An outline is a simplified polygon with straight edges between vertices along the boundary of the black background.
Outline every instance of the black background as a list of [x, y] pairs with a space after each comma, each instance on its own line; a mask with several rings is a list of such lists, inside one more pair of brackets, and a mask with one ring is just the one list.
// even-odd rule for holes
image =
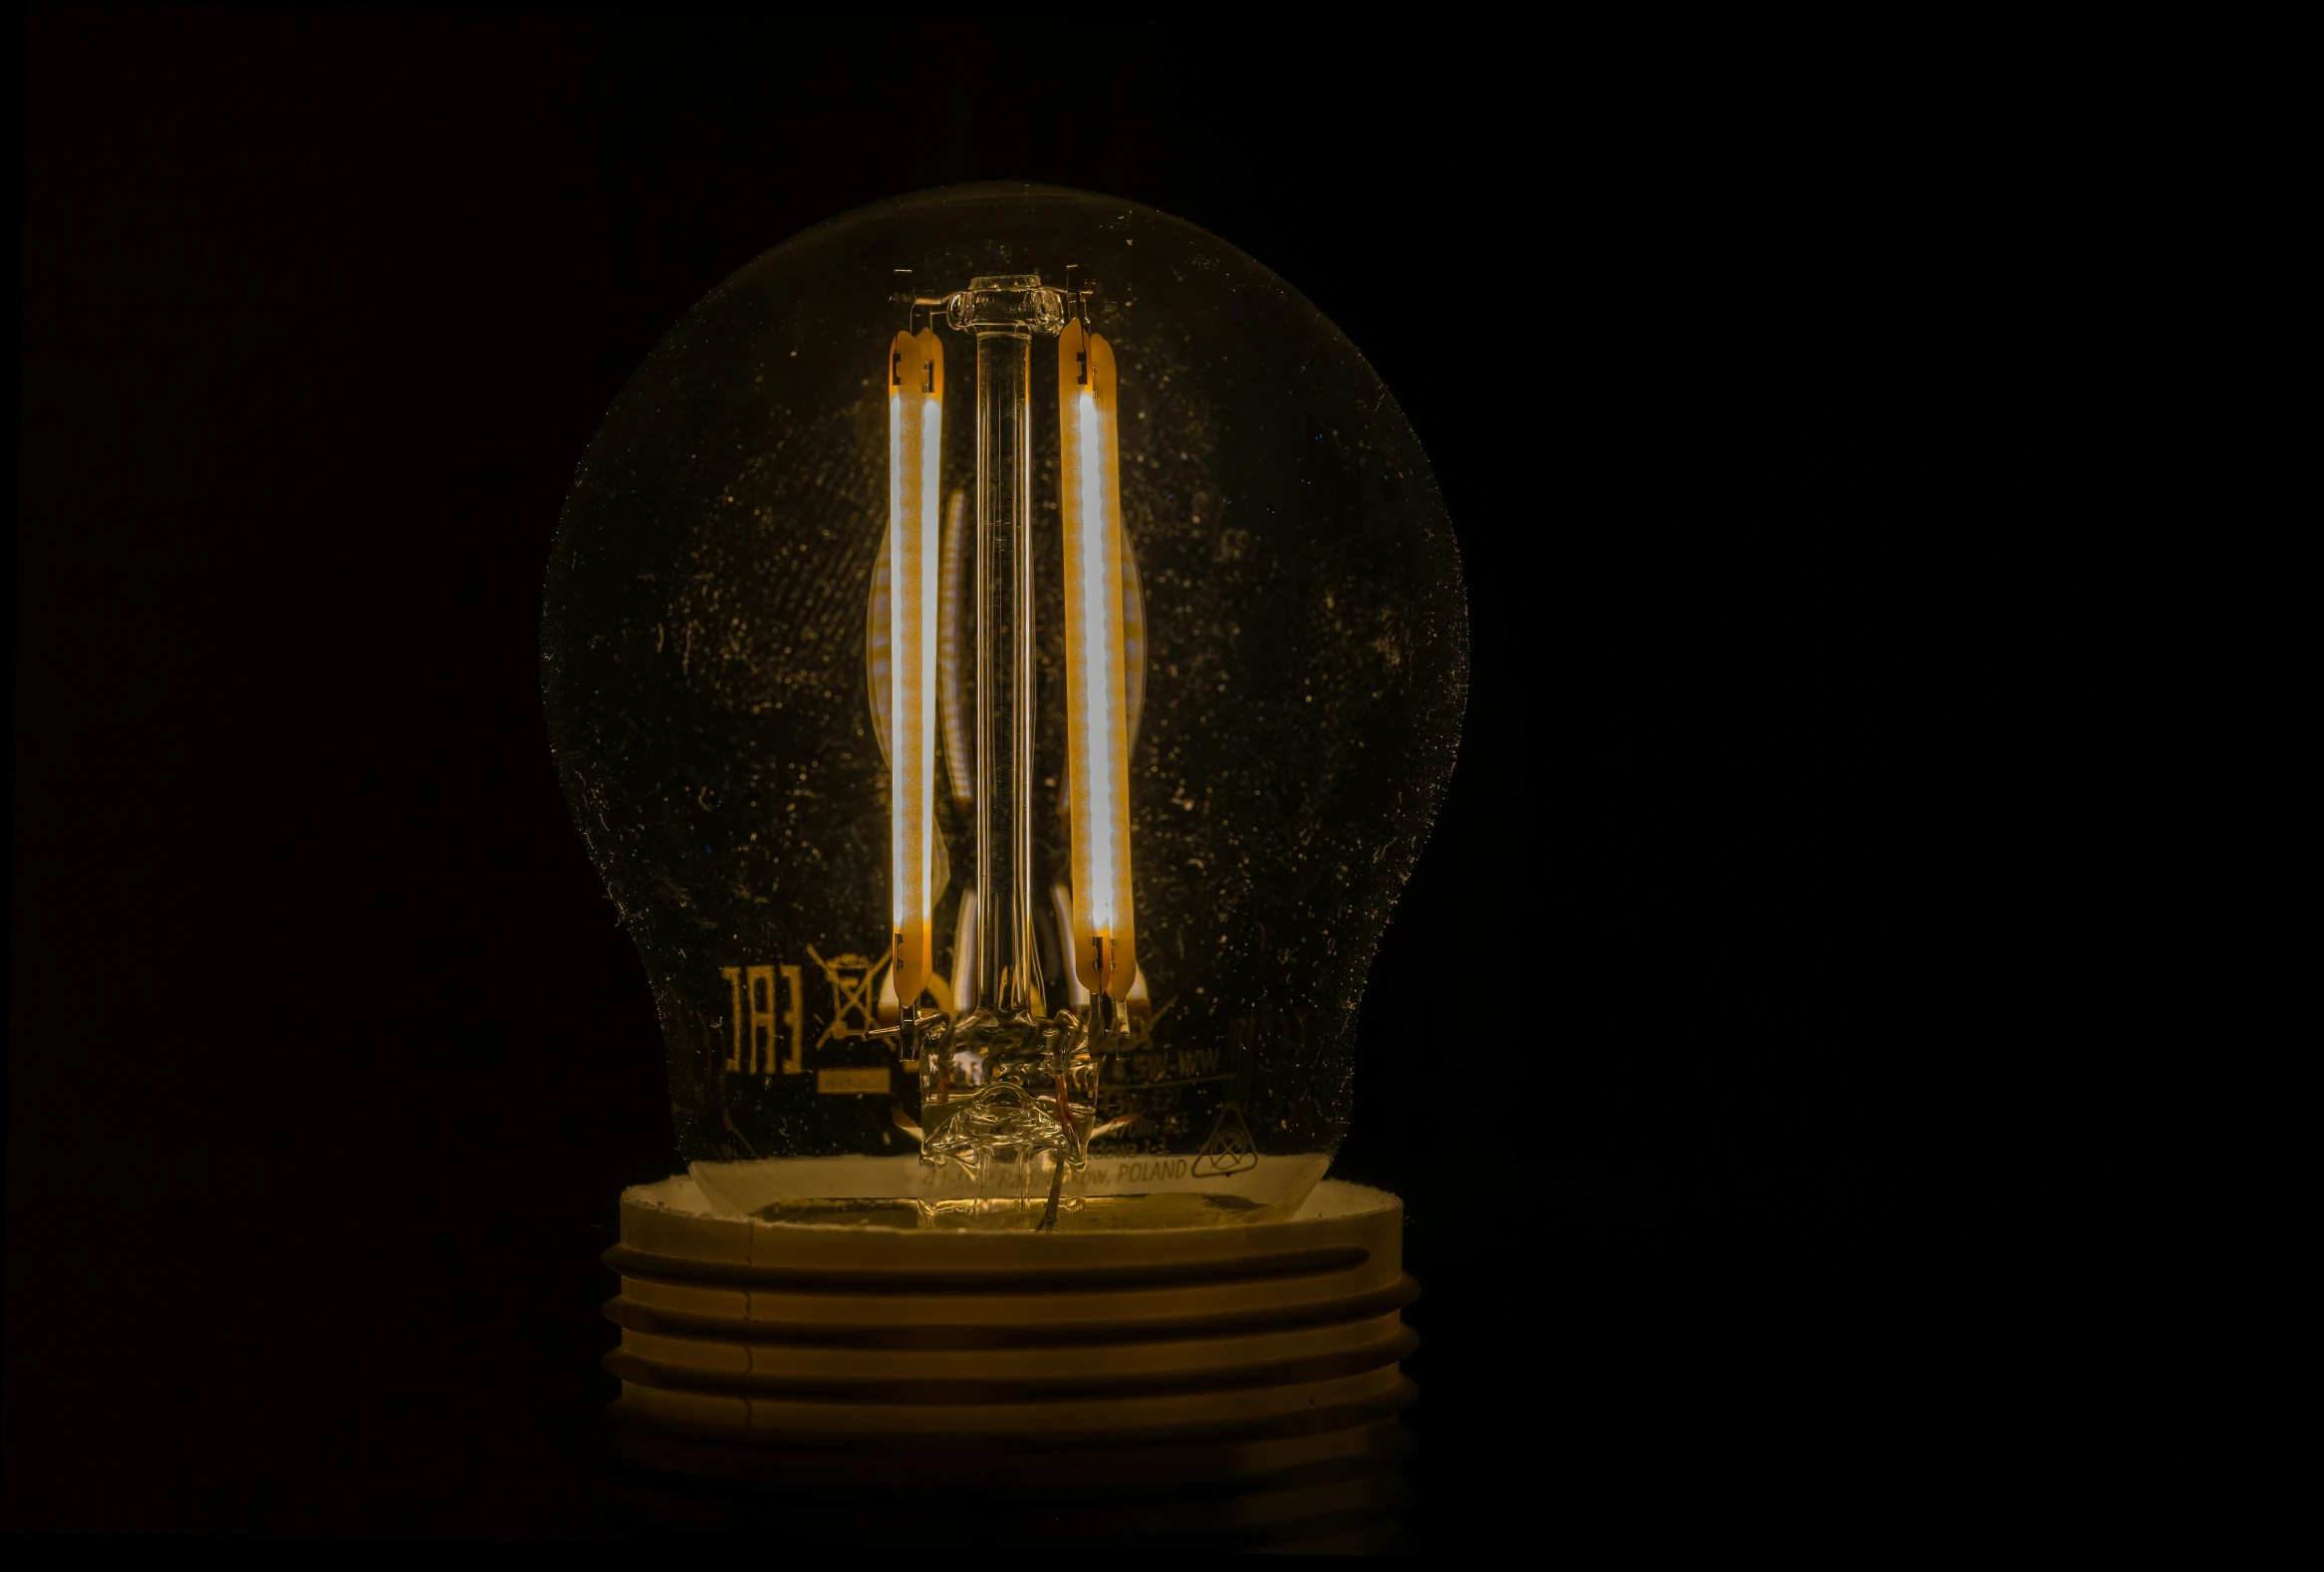
[[[559, 13], [36, 9], [27, 23], [7, 1233], [5, 1524], [21, 1528], [559, 1535], [597, 1527], [585, 1436], [614, 1384], [598, 1367], [615, 1194], [673, 1166], [657, 1032], [642, 971], [560, 806], [538, 707], [542, 566], [571, 469], [620, 383], [691, 301], [797, 228], [900, 189], [1015, 176], [1130, 195], [1224, 235], [1305, 292], [1372, 358], [1421, 433], [1460, 534], [1471, 598], [1475, 675], [1460, 772], [1367, 995], [1356, 1122], [1338, 1171], [1408, 1197], [1423, 1545], [1523, 1542], [1548, 1553], [2191, 1553], [2262, 1527], [2292, 1495], [2289, 1278], [2305, 1251], [2292, 1160], [2295, 934], [2277, 909], [2312, 836], [2290, 811], [2306, 562], [2292, 547], [2314, 281], [2292, 259], [2294, 99], [2264, 64], [2284, 41], [1663, 32], [1591, 37], [1460, 27], [822, 23]], [[1514, 409], [1476, 402], [1491, 357], [1531, 390]]]

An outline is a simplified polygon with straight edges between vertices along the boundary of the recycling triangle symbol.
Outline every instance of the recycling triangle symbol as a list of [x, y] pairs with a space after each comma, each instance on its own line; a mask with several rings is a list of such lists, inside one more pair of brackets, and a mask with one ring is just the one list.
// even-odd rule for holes
[[1191, 1166], [1191, 1175], [1195, 1177], [1211, 1177], [1237, 1174], [1257, 1167], [1258, 1157], [1250, 1131], [1238, 1106], [1230, 1104], [1222, 1109], [1213, 1130]]

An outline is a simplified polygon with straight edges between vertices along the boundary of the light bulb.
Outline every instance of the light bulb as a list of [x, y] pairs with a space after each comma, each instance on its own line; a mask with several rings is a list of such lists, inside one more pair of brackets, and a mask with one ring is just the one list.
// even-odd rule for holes
[[[646, 963], [660, 1006], [678, 1145], [709, 1201], [757, 1217], [1081, 1228], [1258, 1220], [1294, 1209], [1323, 1176], [1352, 1114], [1356, 1015], [1373, 952], [1449, 779], [1465, 694], [1465, 615], [1456, 548], [1423, 453], [1393, 397], [1350, 343], [1305, 300], [1230, 244], [1120, 199], [1018, 185], [922, 192], [843, 216], [771, 250], [709, 294], [660, 343], [612, 405], [574, 480], [548, 574], [542, 664], [552, 738], [572, 813]], [[1371, 1045], [1377, 1096], [1458, 1070], [1451, 1037]], [[1447, 311], [1429, 286], [1409, 307]]]

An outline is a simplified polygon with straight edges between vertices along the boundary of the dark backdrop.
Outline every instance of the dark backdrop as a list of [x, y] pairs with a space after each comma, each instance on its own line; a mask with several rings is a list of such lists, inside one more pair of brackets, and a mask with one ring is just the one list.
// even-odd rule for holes
[[[2276, 897], [2311, 837], [2292, 809], [2293, 627], [2309, 596], [2287, 479], [2315, 282], [2284, 253], [2293, 99], [2260, 65], [2281, 43], [1668, 33], [1583, 38], [1443, 27], [912, 23], [190, 8], [34, 10], [27, 27], [7, 1211], [5, 1520], [11, 1527], [563, 1534], [597, 1524], [581, 1441], [613, 1382], [597, 1368], [615, 1193], [673, 1165], [656, 1028], [641, 969], [563, 815], [540, 719], [535, 648], [543, 562], [572, 467], [621, 381], [688, 304], [760, 251], [837, 210], [941, 181], [1018, 176], [1134, 196], [1226, 236], [1304, 291], [1374, 359], [1426, 443], [1460, 535], [1471, 595], [1475, 674], [1462, 765], [1367, 995], [1355, 1126], [1339, 1170], [1409, 1198], [1423, 1543], [1524, 1539], [1544, 1550], [2019, 1553], [2200, 1549], [2265, 1519], [2295, 1483], [2272, 1439], [2294, 1345], [2281, 1285], [2304, 1251], [2291, 1176], [2288, 1001], [2298, 952]], [[1538, 393], [1511, 419], [1471, 403], [1470, 322], [1503, 323]], [[1075, 48], [1092, 64], [1084, 96], [1035, 88]]]

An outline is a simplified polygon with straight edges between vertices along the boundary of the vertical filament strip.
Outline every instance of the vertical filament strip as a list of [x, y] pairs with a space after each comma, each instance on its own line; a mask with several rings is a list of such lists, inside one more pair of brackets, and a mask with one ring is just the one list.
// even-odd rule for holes
[[[918, 698], [913, 712], [918, 728], [916, 771], [920, 854], [917, 861], [917, 912], [926, 949], [918, 965], [922, 987], [932, 963], [932, 890], [934, 777], [938, 699], [937, 679], [940, 567], [942, 349], [931, 327], [917, 335], [923, 352], [922, 419], [919, 511], [920, 526], [914, 582], [918, 635], [915, 656]], [[907, 1003], [917, 997], [917, 989], [899, 998]]]
[[[1120, 592], [1109, 594], [1108, 580], [1118, 581], [1118, 573], [1109, 574], [1111, 535], [1102, 464], [1096, 459], [1106, 440], [1095, 392], [1084, 386], [1075, 401], [1080, 450], [1076, 481], [1080, 496], [1078, 528], [1082, 568], [1077, 610], [1081, 620], [1080, 647], [1094, 665], [1109, 646], [1108, 605]], [[1078, 760], [1088, 795], [1090, 922], [1098, 932], [1110, 934], [1115, 922], [1113, 745], [1121, 694], [1098, 672], [1084, 671], [1085, 745]]]
[[1066, 605], [1066, 648], [1073, 885], [1072, 937], [1075, 972], [1090, 992], [1126, 998], [1136, 973], [1128, 808], [1128, 737], [1125, 679], [1117, 391], [1113, 355], [1107, 342], [1075, 321], [1060, 337], [1059, 376]]
[[915, 335], [899, 333], [890, 348], [890, 607], [891, 655], [892, 983], [900, 1004], [910, 1005], [927, 985], [932, 957], [932, 807], [935, 717], [936, 605], [943, 353], [931, 329]]

